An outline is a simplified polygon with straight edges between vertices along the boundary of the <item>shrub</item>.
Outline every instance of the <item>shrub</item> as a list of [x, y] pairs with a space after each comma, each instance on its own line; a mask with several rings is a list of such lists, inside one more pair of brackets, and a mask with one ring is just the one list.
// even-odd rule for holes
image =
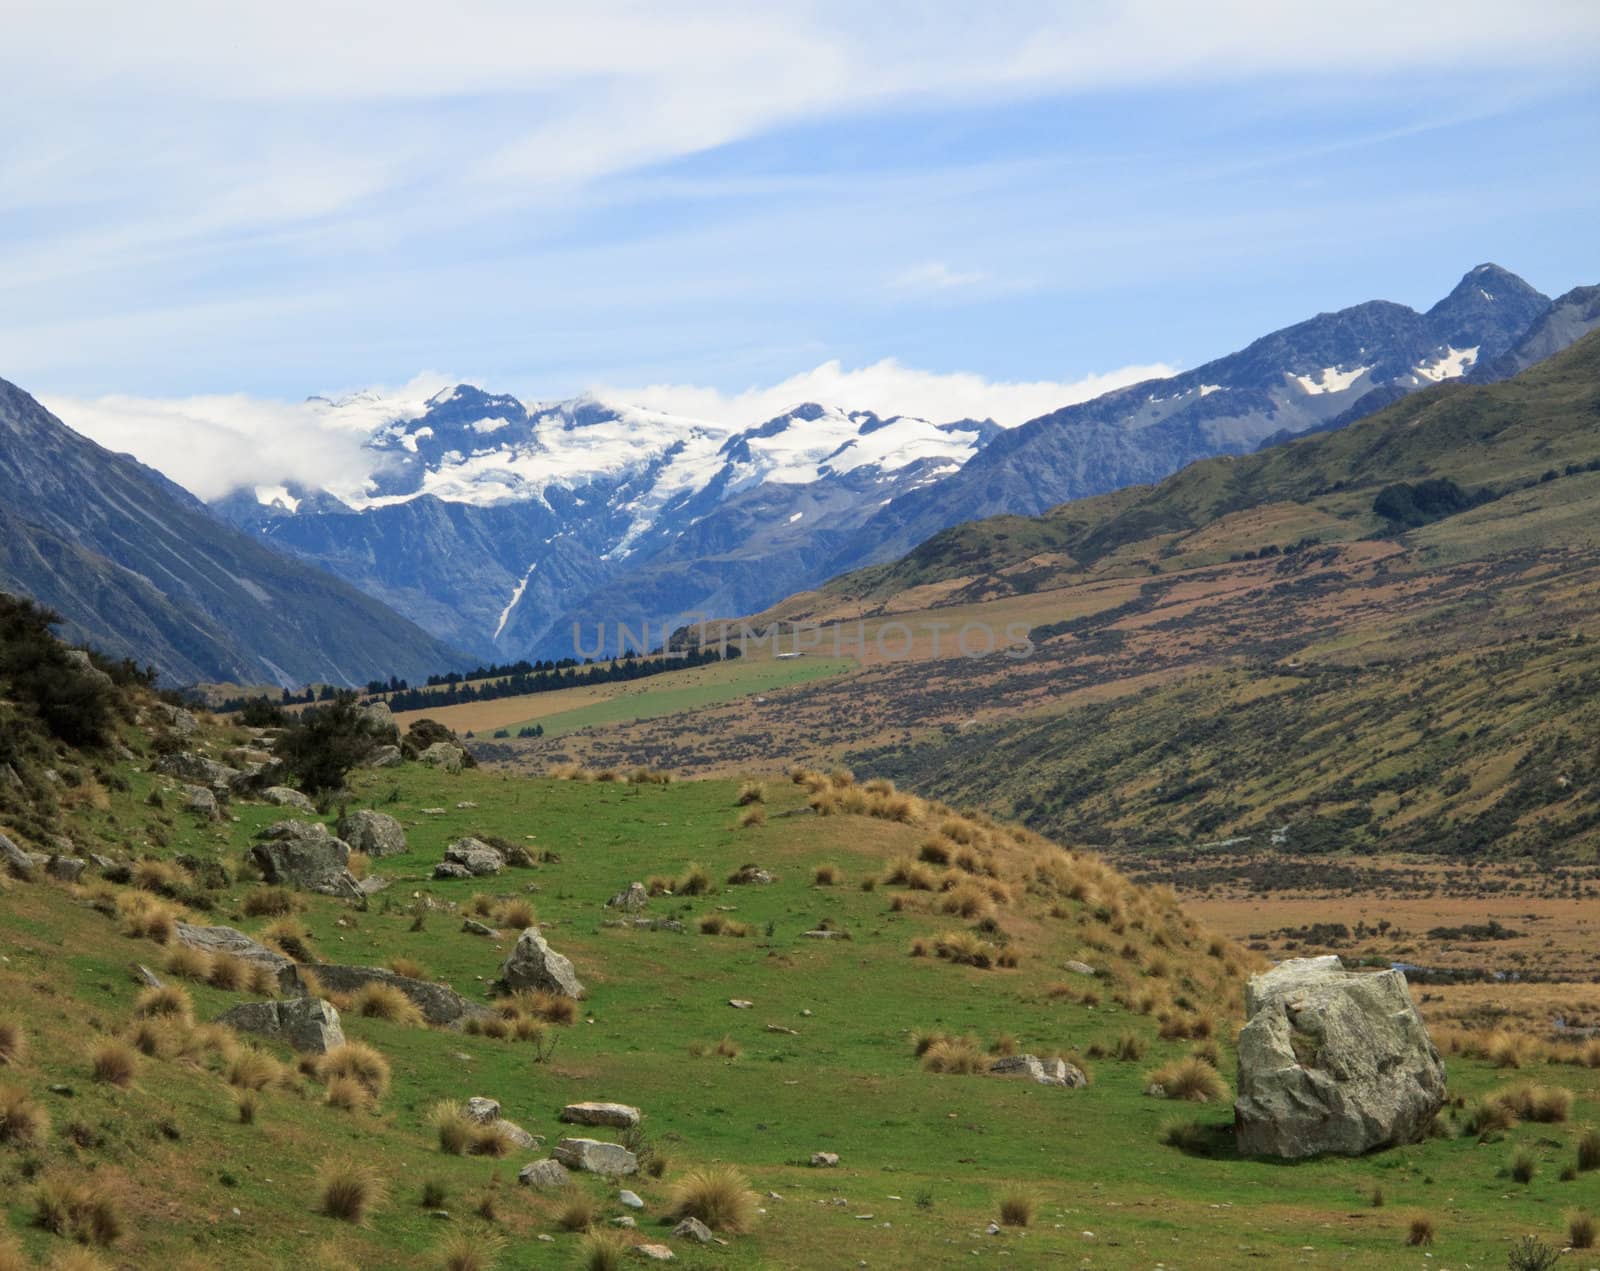
[[0, 1065], [11, 1066], [20, 1066], [27, 1058], [27, 1036], [19, 1021], [11, 1019], [0, 1019]]
[[342, 1111], [352, 1112], [361, 1110], [370, 1106], [373, 1100], [372, 1094], [359, 1080], [349, 1076], [337, 1076], [327, 1082], [324, 1099], [326, 1105]]
[[676, 882], [672, 889], [676, 895], [697, 896], [708, 894], [712, 889], [712, 879], [704, 868], [697, 864], [691, 864], [683, 875]]
[[425, 1022], [422, 1012], [398, 986], [378, 981], [368, 981], [351, 995], [350, 1009], [360, 1017], [380, 1019], [399, 1024], [417, 1026]]
[[34, 1221], [37, 1226], [56, 1235], [76, 1240], [84, 1244], [105, 1247], [115, 1243], [125, 1228], [119, 1204], [102, 1181], [92, 1176], [82, 1180], [70, 1178], [63, 1174], [51, 1174], [41, 1182], [34, 1195]]
[[367, 1163], [350, 1158], [328, 1158], [317, 1168], [316, 1181], [319, 1212], [325, 1216], [356, 1224], [364, 1223], [369, 1214], [384, 1201], [384, 1187], [375, 1170]]
[[1034, 1212], [1036, 1201], [1032, 1195], [1024, 1191], [1014, 1190], [1002, 1194], [999, 1204], [1000, 1223], [1007, 1226], [1024, 1227], [1030, 1225]]
[[961, 1037], [944, 1037], [933, 1042], [922, 1055], [922, 1065], [928, 1072], [968, 1074], [987, 1072], [990, 1060], [975, 1037]]
[[1208, 1102], [1225, 1098], [1228, 1092], [1227, 1085], [1214, 1067], [1190, 1055], [1170, 1062], [1147, 1075], [1147, 1085], [1152, 1088], [1159, 1087], [1164, 1098], [1196, 1102]]
[[460, 1231], [447, 1236], [436, 1251], [436, 1262], [441, 1271], [491, 1271], [504, 1247], [504, 1240], [493, 1232], [481, 1231]]
[[1499, 1030], [1492, 1034], [1485, 1044], [1485, 1057], [1497, 1068], [1521, 1068], [1531, 1061], [1535, 1054], [1536, 1046], [1533, 1040], [1525, 1035]]
[[1430, 1217], [1419, 1215], [1410, 1220], [1405, 1244], [1412, 1247], [1428, 1247], [1434, 1243], [1436, 1232], [1435, 1224]]
[[95, 1080], [122, 1088], [126, 1088], [131, 1085], [137, 1072], [138, 1062], [137, 1052], [126, 1042], [115, 1038], [108, 1038], [96, 1044], [90, 1051], [91, 1068]]
[[1580, 1135], [1577, 1144], [1577, 1168], [1581, 1171], [1591, 1171], [1600, 1168], [1600, 1131], [1587, 1126]]
[[503, 1124], [492, 1123], [475, 1125], [472, 1129], [468, 1146], [469, 1155], [486, 1156], [498, 1159], [509, 1155], [516, 1145], [508, 1129]]
[[359, 709], [354, 693], [338, 694], [333, 701], [302, 712], [278, 739], [274, 752], [304, 790], [313, 794], [337, 790], [343, 786], [348, 772], [368, 755], [376, 745], [393, 740], [393, 729], [377, 725]]
[[1123, 1061], [1136, 1061], [1142, 1059], [1147, 1049], [1147, 1040], [1141, 1035], [1131, 1032], [1124, 1032], [1118, 1038], [1114, 1054], [1117, 1059]]
[[191, 1021], [193, 1017], [193, 1003], [189, 994], [179, 986], [166, 985], [147, 988], [140, 993], [135, 1001], [134, 1014], [139, 1017], [164, 1017], [175, 1018], [185, 1022]]
[[238, 1122], [243, 1125], [251, 1125], [255, 1122], [259, 1104], [259, 1096], [257, 1092], [251, 1089], [235, 1090], [234, 1097], [235, 1109]]
[[1508, 1271], [1550, 1271], [1560, 1260], [1560, 1251], [1527, 1234], [1509, 1251], [1507, 1263]]
[[621, 1271], [630, 1250], [630, 1244], [616, 1232], [599, 1230], [589, 1232], [584, 1238], [580, 1247], [581, 1266], [587, 1271]]
[[813, 874], [813, 881], [815, 886], [833, 886], [839, 884], [842, 878], [842, 874], [838, 867], [830, 863], [824, 863], [816, 867]]
[[420, 1195], [420, 1203], [423, 1208], [435, 1210], [443, 1208], [448, 1199], [448, 1188], [445, 1181], [436, 1177], [424, 1180]]
[[760, 828], [766, 824], [767, 817], [764, 805], [757, 803], [745, 808], [739, 817], [737, 823], [738, 828]]
[[390, 1080], [390, 1066], [386, 1058], [374, 1048], [362, 1042], [347, 1042], [323, 1054], [316, 1062], [317, 1075], [324, 1081], [330, 1081], [338, 1077], [350, 1077], [360, 1082], [374, 1098], [381, 1098], [387, 1091]]
[[736, 800], [736, 805], [741, 807], [764, 802], [765, 792], [762, 783], [755, 781], [746, 781], [741, 785]]
[[30, 1099], [22, 1089], [10, 1086], [0, 1086], [0, 1143], [23, 1148], [33, 1148], [42, 1145], [49, 1132], [50, 1121], [46, 1110]]
[[1521, 1149], [1514, 1154], [1509, 1165], [1509, 1173], [1513, 1180], [1521, 1184], [1530, 1184], [1537, 1171], [1537, 1160], [1528, 1149]]
[[709, 1228], [737, 1234], [747, 1231], [753, 1223], [757, 1207], [757, 1197], [742, 1174], [729, 1166], [714, 1166], [690, 1171], [670, 1187], [668, 1198], [669, 1209], [673, 1217], [680, 1219], [691, 1217], [697, 1218]]
[[263, 886], [252, 889], [246, 895], [241, 908], [246, 917], [282, 917], [295, 912], [299, 907], [299, 900], [292, 891], [284, 887]]
[[1575, 1249], [1591, 1249], [1595, 1245], [1597, 1230], [1596, 1218], [1586, 1211], [1574, 1209], [1567, 1214], [1568, 1244]]

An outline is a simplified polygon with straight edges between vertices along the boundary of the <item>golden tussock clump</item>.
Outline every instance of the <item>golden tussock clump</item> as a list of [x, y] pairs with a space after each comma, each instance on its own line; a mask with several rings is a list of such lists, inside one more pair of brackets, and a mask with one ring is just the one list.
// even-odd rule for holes
[[358, 1016], [411, 1026], [421, 1026], [425, 1021], [421, 1011], [398, 986], [380, 981], [369, 981], [350, 994], [350, 1010]]
[[91, 1070], [95, 1080], [120, 1088], [131, 1087], [138, 1070], [138, 1054], [127, 1042], [117, 1038], [108, 1038], [94, 1045], [90, 1051]]
[[45, 1177], [34, 1193], [34, 1223], [42, 1229], [87, 1245], [106, 1247], [115, 1243], [121, 1236], [125, 1226], [120, 1205], [107, 1180], [96, 1174], [83, 1178], [70, 1177], [63, 1173], [53, 1173]]
[[318, 1167], [315, 1184], [318, 1198], [318, 1211], [328, 1217], [360, 1225], [365, 1222], [370, 1213], [385, 1201], [385, 1188], [374, 1168], [368, 1163], [351, 1158], [329, 1158]]
[[19, 1066], [26, 1061], [28, 1051], [27, 1036], [19, 1021], [12, 1019], [0, 1019], [0, 1065], [11, 1066]]
[[50, 1120], [47, 1112], [20, 1088], [11, 1086], [0, 1086], [0, 1144], [24, 1148], [41, 1147], [49, 1134]]
[[713, 1230], [736, 1234], [747, 1232], [753, 1225], [759, 1203], [746, 1178], [734, 1168], [727, 1166], [711, 1166], [689, 1171], [669, 1188], [668, 1203], [670, 1216], [680, 1219], [694, 1217]]
[[1163, 1098], [1195, 1102], [1209, 1102], [1224, 1099], [1228, 1093], [1227, 1085], [1215, 1068], [1194, 1056], [1174, 1060], [1146, 1075], [1147, 1085], [1153, 1090], [1158, 1088]]
[[348, 1041], [322, 1055], [316, 1061], [316, 1073], [321, 1080], [329, 1082], [338, 1077], [350, 1077], [363, 1085], [376, 1100], [387, 1092], [390, 1082], [390, 1065], [382, 1053], [365, 1043]]

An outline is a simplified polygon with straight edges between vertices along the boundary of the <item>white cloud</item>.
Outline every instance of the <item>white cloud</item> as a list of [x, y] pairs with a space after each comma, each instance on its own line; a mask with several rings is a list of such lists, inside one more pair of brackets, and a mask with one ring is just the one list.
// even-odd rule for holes
[[890, 278], [889, 285], [893, 290], [914, 293], [943, 292], [979, 287], [991, 281], [991, 275], [983, 270], [955, 271], [945, 262], [935, 260], [909, 267]]
[[1162, 364], [1138, 365], [1070, 381], [996, 381], [971, 372], [934, 372], [908, 367], [891, 358], [851, 370], [834, 359], [769, 387], [758, 387], [732, 394], [701, 386], [663, 384], [633, 388], [596, 388], [596, 395], [608, 400], [624, 400], [663, 411], [732, 424], [755, 424], [776, 416], [802, 402], [812, 401], [853, 410], [867, 409], [882, 415], [904, 414], [942, 422], [965, 418], [991, 418], [1003, 426], [1014, 426], [1051, 411], [1142, 380], [1173, 375], [1176, 369]]
[[420, 415], [425, 399], [453, 381], [429, 371], [396, 390], [376, 390], [293, 403], [233, 394], [166, 399], [111, 395], [91, 399], [44, 395], [40, 401], [68, 426], [113, 451], [131, 454], [203, 499], [211, 500], [244, 485], [272, 486], [292, 483], [344, 493], [358, 491], [373, 470], [375, 456], [362, 445], [372, 430], [390, 419]]

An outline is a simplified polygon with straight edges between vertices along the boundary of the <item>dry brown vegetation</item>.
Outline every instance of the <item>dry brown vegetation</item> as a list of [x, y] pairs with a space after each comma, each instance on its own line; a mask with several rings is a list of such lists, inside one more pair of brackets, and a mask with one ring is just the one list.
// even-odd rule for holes
[[746, 1232], [753, 1226], [758, 1204], [757, 1198], [743, 1174], [729, 1166], [709, 1166], [689, 1171], [672, 1184], [668, 1193], [669, 1210], [674, 1218], [697, 1218], [712, 1230], [736, 1234]]

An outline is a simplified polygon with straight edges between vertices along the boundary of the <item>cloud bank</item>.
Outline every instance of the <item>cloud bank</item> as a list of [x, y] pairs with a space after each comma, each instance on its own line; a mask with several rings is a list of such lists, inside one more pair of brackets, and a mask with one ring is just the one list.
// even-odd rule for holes
[[[377, 426], [397, 417], [413, 418], [422, 413], [427, 398], [456, 381], [429, 371], [400, 386], [287, 402], [237, 394], [160, 398], [114, 395], [89, 398], [45, 396], [42, 402], [71, 428], [116, 452], [129, 453], [208, 502], [241, 487], [295, 484], [345, 494], [359, 491], [375, 467], [375, 455], [362, 444]], [[925, 371], [889, 359], [848, 370], [836, 359], [772, 385], [732, 393], [696, 385], [596, 386], [591, 393], [602, 400], [640, 405], [685, 417], [751, 427], [807, 401], [885, 415], [913, 415], [940, 422], [987, 417], [1008, 428], [1057, 408], [1145, 379], [1173, 374], [1173, 368], [1161, 364], [1128, 367], [1071, 381], [996, 382], [976, 373]]]

